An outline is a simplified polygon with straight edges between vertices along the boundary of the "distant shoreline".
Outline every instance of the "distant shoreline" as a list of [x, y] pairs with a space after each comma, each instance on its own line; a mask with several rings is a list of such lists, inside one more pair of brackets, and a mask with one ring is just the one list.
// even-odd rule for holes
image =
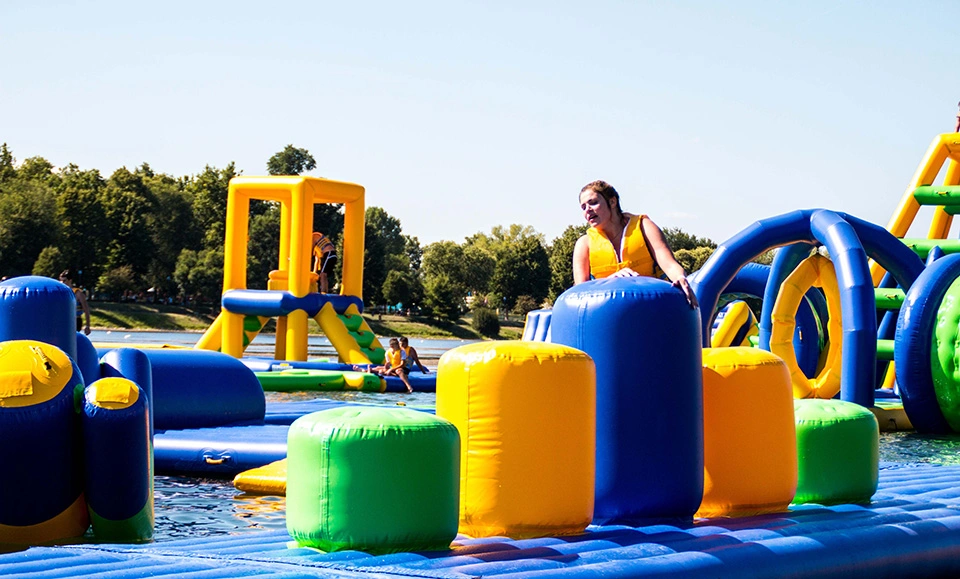
[[[92, 301], [91, 305], [91, 329], [107, 331], [135, 330], [139, 331], [203, 333], [215, 320], [215, 313], [208, 308], [192, 308], [176, 305], [141, 303], [126, 303]], [[363, 315], [377, 336], [405, 336], [416, 338], [481, 340], [485, 338], [472, 329], [470, 316], [461, 318], [456, 323], [440, 322], [426, 317], [389, 315]], [[519, 339], [523, 329], [523, 320], [518, 316], [511, 316], [510, 320], [501, 322], [500, 339]], [[312, 335], [322, 333], [316, 322], [311, 320], [308, 330]], [[274, 326], [272, 322], [264, 329], [264, 333], [274, 333]]]

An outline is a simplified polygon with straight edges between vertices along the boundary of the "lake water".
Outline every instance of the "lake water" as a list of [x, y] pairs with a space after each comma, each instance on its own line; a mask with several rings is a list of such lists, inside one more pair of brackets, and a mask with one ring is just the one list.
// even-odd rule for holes
[[[165, 344], [184, 346], [194, 346], [202, 334], [195, 332], [167, 332], [116, 330], [92, 330], [89, 336], [94, 343], [125, 344], [134, 345], [139, 344], [159, 346]], [[475, 342], [475, 340], [409, 338], [410, 345], [415, 348], [420, 356], [425, 359], [438, 359], [443, 352], [463, 345]], [[308, 336], [308, 356], [312, 358], [337, 357], [336, 351], [325, 336], [312, 335]], [[247, 348], [246, 353], [252, 356], [274, 356], [275, 334], [259, 334]], [[388, 339], [395, 336], [377, 336], [385, 347]]]
[[[229, 480], [158, 476], [155, 482], [156, 541], [165, 541], [180, 538], [239, 533], [261, 529], [281, 529], [285, 527], [285, 499], [281, 497], [267, 497], [246, 495], [237, 491]], [[917, 463], [960, 464], [960, 436], [937, 436], [921, 435], [911, 432], [881, 433], [880, 459], [882, 463]], [[435, 393], [416, 393], [411, 395], [394, 393], [331, 392], [321, 393], [272, 393], [267, 393], [268, 400], [303, 400], [321, 397], [346, 401], [390, 405], [401, 403], [411, 406], [435, 407]], [[95, 342], [193, 345], [200, 335], [196, 333], [123, 331], [93, 331], [90, 337]], [[470, 342], [459, 340], [410, 339], [410, 343], [426, 358], [436, 359], [445, 351]], [[311, 336], [309, 346], [310, 356], [336, 356], [326, 338]], [[254, 341], [256, 355], [273, 355], [273, 335], [262, 335]]]

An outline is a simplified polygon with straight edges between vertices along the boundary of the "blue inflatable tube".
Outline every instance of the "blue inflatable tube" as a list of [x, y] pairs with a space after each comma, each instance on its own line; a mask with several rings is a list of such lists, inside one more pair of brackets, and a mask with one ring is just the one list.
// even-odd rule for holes
[[702, 367], [698, 310], [690, 308], [682, 292], [663, 281], [645, 277], [607, 278], [579, 284], [563, 293], [554, 304], [551, 325], [552, 341], [585, 351], [596, 364], [596, 454], [594, 522], [625, 521], [644, 518], [690, 518], [699, 506], [703, 490]]
[[[141, 542], [150, 540], [153, 534], [152, 451], [147, 398], [143, 390], [131, 381], [118, 378], [109, 378], [92, 383], [85, 391], [82, 420], [85, 461], [85, 494], [95, 537], [100, 541], [123, 542]], [[123, 400], [112, 394], [121, 390], [117, 385], [125, 387]]]
[[[823, 243], [831, 254], [842, 290], [841, 303], [843, 311], [842, 399], [870, 407], [873, 401], [876, 348], [876, 316], [872, 282], [866, 263], [867, 254], [892, 274], [903, 287], [909, 287], [923, 269], [923, 263], [910, 249], [884, 229], [849, 215], [817, 209], [797, 211], [756, 222], [717, 249], [696, 277], [693, 285], [704, 311], [713, 311], [723, 290], [743, 264], [771, 248], [792, 243]], [[769, 278], [767, 292], [772, 292], [771, 285], [778, 288], [788, 273], [778, 272], [779, 279]], [[705, 333], [709, 328], [710, 319], [703, 319], [701, 327]]]
[[37, 276], [21, 276], [0, 283], [0, 341], [17, 340], [34, 340], [54, 345], [61, 349], [74, 361], [77, 356], [76, 333], [76, 299], [71, 288], [53, 279]]
[[[75, 363], [71, 362], [71, 372], [63, 388], [50, 399], [38, 404], [23, 406], [0, 406], [0, 464], [4, 465], [4, 475], [0, 477], [0, 525], [21, 526], [36, 525], [53, 519], [81, 497], [83, 490], [83, 459], [80, 420], [75, 407], [75, 390], [82, 385], [82, 377]], [[3, 371], [21, 369], [4, 367]]]
[[81, 332], [76, 332], [76, 338], [77, 354], [76, 361], [84, 379], [84, 383], [88, 385], [100, 378], [100, 366], [99, 357], [96, 349], [86, 335]]
[[898, 319], [894, 355], [896, 374], [904, 408], [917, 432], [943, 434], [953, 432], [942, 414], [933, 384], [931, 361], [934, 329], [939, 308], [947, 291], [960, 274], [960, 254], [952, 254], [937, 260], [926, 269], [907, 292]]
[[[796, 313], [796, 328], [793, 342], [799, 366], [806, 376], [811, 377], [816, 374], [819, 355], [819, 326], [811, 305], [813, 296], [823, 297], [814, 289], [805, 294], [808, 299], [802, 300]], [[750, 262], [741, 267], [724, 290], [724, 295], [747, 295], [763, 300], [764, 311], [767, 306], [767, 283], [771, 270], [770, 266]], [[760, 341], [760, 347], [769, 350], [769, 327], [767, 331], [768, 336], [766, 346]], [[761, 315], [760, 330], [762, 336], [763, 328]], [[705, 311], [701, 309], [701, 315], [706, 315]]]
[[143, 351], [131, 348], [122, 348], [108, 351], [102, 357], [100, 363], [101, 377], [120, 377], [128, 379], [138, 385], [144, 392], [148, 406], [148, 416], [151, 437], [155, 431], [153, 377], [153, 371], [148, 357]]
[[[219, 352], [197, 350], [159, 349], [138, 350], [149, 362], [152, 381], [152, 408], [156, 430], [211, 427], [240, 422], [262, 422], [265, 410], [265, 397], [261, 386], [254, 373], [237, 359]], [[122, 369], [128, 366], [118, 361], [119, 375], [138, 382], [131, 376], [143, 374], [140, 358], [131, 367], [140, 368], [135, 375]], [[112, 367], [109, 351], [103, 358], [104, 363]]]

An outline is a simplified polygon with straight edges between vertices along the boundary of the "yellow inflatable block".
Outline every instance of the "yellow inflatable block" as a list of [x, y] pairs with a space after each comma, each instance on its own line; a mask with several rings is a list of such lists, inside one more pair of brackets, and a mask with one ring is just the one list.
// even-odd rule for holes
[[595, 434], [595, 368], [591, 358], [579, 350], [552, 343], [511, 341], [471, 344], [446, 352], [439, 361], [437, 384], [437, 415], [454, 423], [461, 435], [460, 532], [474, 537], [504, 535], [515, 538], [581, 533], [592, 520], [594, 495]]
[[287, 468], [287, 459], [282, 459], [269, 464], [239, 473], [234, 479], [234, 485], [237, 489], [249, 494], [286, 496]]
[[703, 349], [704, 427], [704, 497], [696, 517], [745, 516], [786, 510], [796, 493], [798, 472], [791, 380], [786, 364], [778, 357], [768, 352], [752, 348], [737, 348]]

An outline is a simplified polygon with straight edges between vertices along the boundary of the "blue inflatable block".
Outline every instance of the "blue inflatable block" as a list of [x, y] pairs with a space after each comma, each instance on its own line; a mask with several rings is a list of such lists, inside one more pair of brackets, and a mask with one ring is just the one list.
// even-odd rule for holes
[[554, 304], [551, 325], [553, 342], [584, 350], [596, 363], [596, 449], [595, 522], [626, 521], [642, 518], [691, 517], [700, 505], [703, 489], [703, 433], [700, 313], [689, 306], [683, 293], [666, 282], [650, 278], [608, 278], [579, 284], [563, 293]]
[[163, 474], [193, 474], [229, 476], [285, 458], [288, 426], [263, 424], [180, 430], [157, 431], [154, 437], [154, 455], [156, 472]]

